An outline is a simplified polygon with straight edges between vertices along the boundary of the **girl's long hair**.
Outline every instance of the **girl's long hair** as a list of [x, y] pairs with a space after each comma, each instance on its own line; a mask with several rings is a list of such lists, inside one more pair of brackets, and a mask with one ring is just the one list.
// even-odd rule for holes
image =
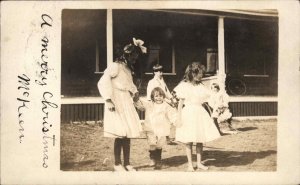
[[192, 82], [194, 77], [193, 78], [193, 73], [196, 74], [201, 73], [203, 77], [205, 73], [205, 71], [206, 69], [204, 65], [203, 65], [199, 62], [194, 62], [190, 64], [189, 64], [186, 69], [185, 72], [183, 79], [184, 82]]
[[[114, 62], [117, 62], [122, 63], [122, 62], [126, 63], [126, 64], [131, 71], [133, 76], [135, 85], [140, 88], [143, 72], [141, 63], [143, 62], [143, 58], [142, 54], [143, 54], [140, 47], [133, 45], [135, 44], [129, 43], [131, 44], [128, 44], [123, 48], [120, 47], [120, 45], [117, 45], [115, 49], [115, 52], [116, 56]], [[128, 60], [129, 57], [134, 54], [138, 54], [139, 57], [138, 58], [135, 64], [131, 64]]]

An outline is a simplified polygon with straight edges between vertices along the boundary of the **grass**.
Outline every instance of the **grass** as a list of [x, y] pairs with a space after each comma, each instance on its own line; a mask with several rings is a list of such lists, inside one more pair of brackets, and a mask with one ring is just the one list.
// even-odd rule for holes
[[[277, 143], [276, 144], [277, 126], [277, 120], [252, 120], [238, 121], [234, 120], [232, 125], [240, 131], [237, 135], [226, 135], [214, 141], [206, 143], [204, 145], [203, 161], [205, 165], [209, 166], [209, 171], [276, 171]], [[113, 159], [113, 139], [103, 137], [103, 128], [97, 124], [75, 124], [61, 123], [61, 170], [70, 171], [112, 171], [114, 162]], [[175, 145], [167, 145], [163, 148], [162, 159], [163, 164], [162, 171], [185, 171], [187, 167], [187, 159], [185, 153], [185, 147], [181, 144]], [[147, 139], [131, 139], [131, 164], [136, 167], [138, 171], [150, 171], [154, 169], [146, 165], [149, 161]], [[196, 155], [192, 156], [196, 161]], [[224, 129], [224, 124], [220, 126]]]

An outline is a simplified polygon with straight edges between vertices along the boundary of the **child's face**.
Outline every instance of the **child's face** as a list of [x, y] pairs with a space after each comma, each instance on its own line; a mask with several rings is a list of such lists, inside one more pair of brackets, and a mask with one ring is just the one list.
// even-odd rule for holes
[[162, 96], [159, 92], [155, 92], [153, 98], [155, 103], [159, 104], [163, 103], [164, 99], [163, 94]]
[[212, 87], [212, 91], [214, 92], [218, 92], [220, 90], [218, 88], [214, 87]]
[[195, 73], [192, 73], [193, 77], [193, 82], [197, 84], [201, 82], [203, 75], [199, 72]]
[[162, 78], [162, 71], [154, 71], [154, 76], [159, 77], [157, 78]]

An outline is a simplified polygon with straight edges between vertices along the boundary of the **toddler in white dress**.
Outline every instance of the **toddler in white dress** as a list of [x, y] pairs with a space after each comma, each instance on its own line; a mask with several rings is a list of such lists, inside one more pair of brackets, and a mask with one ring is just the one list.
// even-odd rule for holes
[[135, 103], [136, 107], [140, 110], [146, 110], [145, 115], [144, 130], [146, 134], [149, 146], [149, 154], [151, 161], [150, 166], [155, 166], [154, 169], [161, 169], [161, 160], [162, 148], [166, 143], [166, 138], [170, 133], [170, 126], [176, 122], [177, 114], [177, 110], [171, 106], [164, 100], [166, 96], [163, 90], [159, 87], [155, 87], [151, 92], [150, 99], [151, 97], [151, 101], [143, 100], [140, 99], [139, 101]]

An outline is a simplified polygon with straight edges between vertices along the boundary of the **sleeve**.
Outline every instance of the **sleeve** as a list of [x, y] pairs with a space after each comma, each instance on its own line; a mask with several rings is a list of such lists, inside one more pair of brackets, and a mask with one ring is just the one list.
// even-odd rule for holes
[[225, 91], [222, 95], [223, 105], [223, 107], [228, 107], [229, 105], [229, 96]]
[[138, 92], [137, 88], [133, 82], [132, 80], [131, 85], [131, 86], [129, 90], [133, 95]]
[[167, 116], [169, 120], [172, 124], [175, 124], [178, 118], [178, 114], [177, 110], [169, 105], [167, 107]]
[[147, 88], [147, 100], [151, 100], [151, 92], [153, 88], [152, 89], [153, 84], [152, 86], [152, 82], [151, 79], [148, 83]]
[[115, 62], [114, 62], [110, 64], [109, 64], [107, 68], [104, 72], [105, 73], [106, 73], [112, 78], [117, 76], [119, 71], [119, 64]]
[[214, 109], [215, 107], [215, 98], [212, 93], [211, 91], [211, 94], [208, 100], [208, 105]]
[[116, 76], [117, 76], [118, 72], [118, 64], [114, 63], [112, 63], [104, 72], [103, 76], [100, 79], [97, 84], [100, 95], [106, 100], [107, 99], [111, 99], [113, 91], [111, 79], [112, 78]]
[[166, 93], [166, 97], [169, 99], [173, 98], [172, 97], [172, 94], [171, 94], [169, 89], [165, 83], [166, 90], [167, 89]]
[[185, 86], [183, 82], [180, 82], [174, 89], [175, 93], [176, 91], [176, 96], [181, 99], [185, 99], [186, 97], [186, 91], [185, 93], [186, 89]]

